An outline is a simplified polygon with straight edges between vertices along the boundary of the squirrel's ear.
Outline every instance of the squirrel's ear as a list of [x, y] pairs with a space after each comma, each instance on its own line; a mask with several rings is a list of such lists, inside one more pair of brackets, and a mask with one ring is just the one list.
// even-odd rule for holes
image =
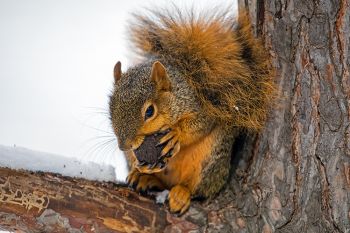
[[119, 60], [114, 67], [114, 78], [116, 83], [118, 80], [120, 80], [121, 76], [121, 63]]
[[156, 84], [158, 90], [160, 90], [167, 91], [171, 89], [171, 84], [166, 71], [165, 67], [158, 61], [155, 61], [152, 66], [151, 76], [152, 82], [153, 80]]

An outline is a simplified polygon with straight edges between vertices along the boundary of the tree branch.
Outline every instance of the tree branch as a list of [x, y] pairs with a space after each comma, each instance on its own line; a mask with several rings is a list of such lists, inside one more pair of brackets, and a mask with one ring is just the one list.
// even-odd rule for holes
[[167, 213], [164, 207], [157, 206], [153, 200], [143, 197], [127, 188], [110, 183], [89, 181], [82, 179], [76, 179], [48, 173], [37, 173], [22, 171], [17, 171], [6, 168], [0, 168], [0, 225], [8, 230], [20, 230], [26, 232], [70, 232], [74, 229], [86, 232], [162, 232], [169, 223], [166, 217]]

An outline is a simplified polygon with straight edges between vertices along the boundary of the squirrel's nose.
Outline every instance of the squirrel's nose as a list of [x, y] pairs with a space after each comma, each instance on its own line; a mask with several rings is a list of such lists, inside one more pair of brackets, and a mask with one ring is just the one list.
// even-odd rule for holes
[[129, 140], [120, 140], [118, 137], [118, 142], [119, 148], [120, 150], [125, 151], [130, 150], [132, 147], [131, 142], [130, 144]]

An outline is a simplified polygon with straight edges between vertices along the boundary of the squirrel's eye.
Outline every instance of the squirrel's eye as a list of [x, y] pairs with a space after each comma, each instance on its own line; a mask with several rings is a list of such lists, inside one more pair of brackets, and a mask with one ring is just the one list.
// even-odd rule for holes
[[145, 116], [145, 120], [153, 116], [154, 112], [154, 107], [155, 106], [151, 105], [146, 109]]

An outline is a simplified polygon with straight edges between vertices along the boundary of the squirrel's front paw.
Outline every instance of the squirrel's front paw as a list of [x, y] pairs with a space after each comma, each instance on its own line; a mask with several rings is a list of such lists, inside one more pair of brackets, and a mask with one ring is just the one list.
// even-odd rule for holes
[[133, 169], [129, 174], [126, 181], [127, 181], [128, 185], [132, 187], [138, 192], [144, 192], [152, 189], [163, 190], [165, 188], [162, 182], [156, 177], [152, 175], [148, 174], [144, 174], [140, 173], [137, 169]]
[[166, 129], [166, 131], [168, 131], [165, 136], [162, 137], [159, 142], [158, 145], [162, 145], [166, 144], [162, 150], [161, 153], [161, 158], [165, 158], [163, 157], [169, 158], [177, 154], [180, 150], [180, 146], [178, 134], [176, 130], [172, 130]]
[[189, 190], [185, 187], [181, 185], [176, 185], [170, 190], [168, 198], [169, 198], [169, 202], [170, 210], [172, 213], [179, 213], [180, 215], [184, 213], [189, 207], [190, 205], [191, 195]]

